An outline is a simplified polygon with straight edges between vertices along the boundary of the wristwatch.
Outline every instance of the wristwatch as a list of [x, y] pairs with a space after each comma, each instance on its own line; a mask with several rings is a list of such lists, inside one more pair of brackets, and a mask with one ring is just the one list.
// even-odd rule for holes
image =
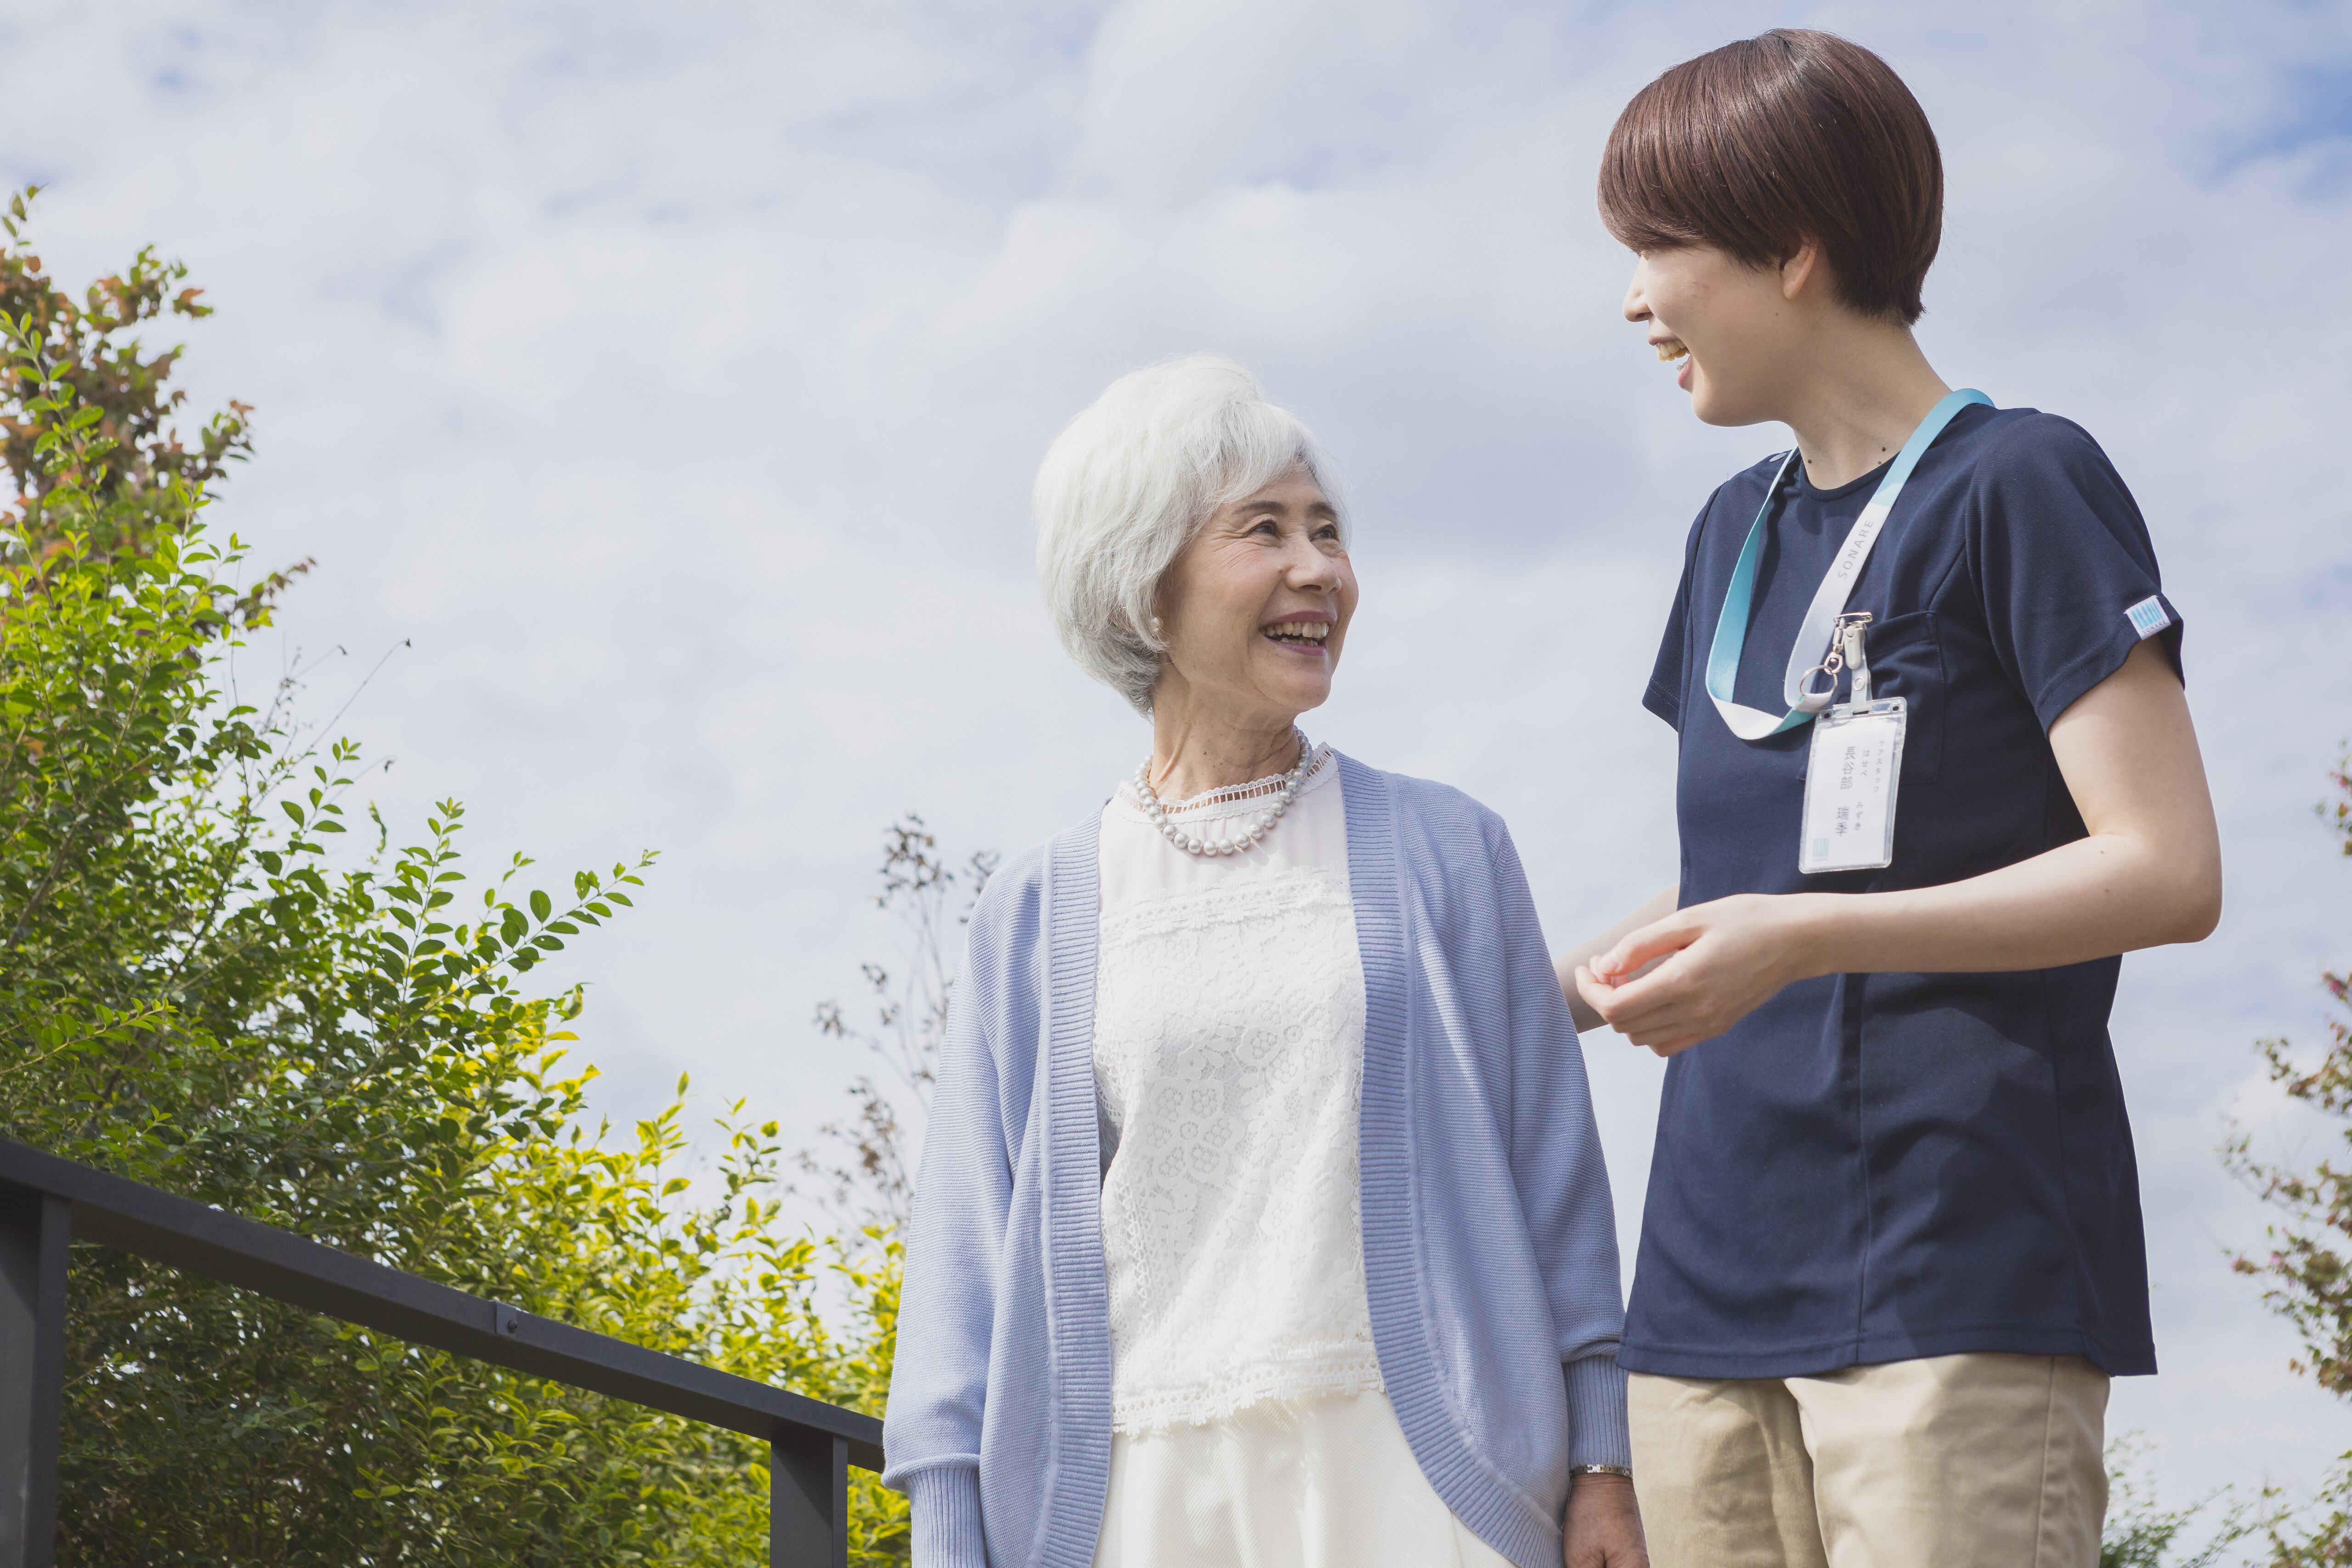
[[1633, 1474], [1630, 1467], [1607, 1464], [1589, 1464], [1571, 1467], [1571, 1477], [1591, 1475], [1609, 1476], [1631, 1479]]

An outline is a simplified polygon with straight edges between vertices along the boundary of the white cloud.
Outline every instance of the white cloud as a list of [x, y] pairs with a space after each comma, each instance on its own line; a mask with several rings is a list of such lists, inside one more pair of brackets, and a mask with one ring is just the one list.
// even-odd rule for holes
[[[813, 1125], [847, 1074], [803, 1022], [887, 938], [859, 908], [881, 823], [917, 806], [959, 844], [1026, 844], [1088, 809], [1142, 748], [1140, 727], [1062, 665], [1029, 585], [1027, 474], [1053, 429], [1114, 374], [1167, 352], [1216, 346], [1256, 364], [1335, 448], [1363, 521], [1366, 607], [1339, 700], [1314, 728], [1369, 760], [1459, 782], [1512, 819], [1556, 937], [1601, 922], [1671, 878], [1671, 736], [1636, 708], [1687, 520], [1717, 479], [1774, 445], [1771, 433], [1698, 428], [1615, 311], [1625, 265], [1590, 212], [1594, 154], [1625, 94], [1676, 58], [1786, 19], [1840, 28], [1885, 51], [1937, 119], [1951, 175], [1947, 238], [1922, 338], [1948, 376], [2076, 418], [2101, 438], [2141, 499], [2187, 617], [2192, 691], [2229, 842], [2231, 913], [2210, 943], [2130, 960], [2116, 1030], [2139, 1133], [2167, 1376], [2118, 1387], [2116, 1424], [2150, 1427], [2179, 1485], [2313, 1472], [2352, 1437], [2346, 1412], [2284, 1372], [2288, 1338], [2221, 1259], [2261, 1217], [2210, 1155], [2260, 1034], [2316, 1035], [2318, 966], [2343, 961], [2347, 877], [2306, 813], [2352, 710], [2352, 525], [2340, 477], [2352, 319], [2340, 279], [2352, 131], [2323, 89], [2352, 65], [2352, 20], [2326, 7], [2009, 4], [1951, 8], [1666, 0], [1643, 7], [1195, 3], [1003, 7], [281, 5], [63, 6], [1, 21], [0, 177], [52, 181], [40, 227], [62, 275], [94, 275], [152, 238], [192, 261], [223, 313], [193, 334], [197, 386], [259, 403], [262, 455], [223, 510], [270, 558], [320, 557], [284, 619], [300, 643], [351, 647], [352, 672], [407, 638], [352, 721], [396, 767], [379, 788], [396, 818], [462, 795], [485, 858], [525, 847], [558, 872], [656, 845], [667, 857], [635, 917], [599, 937], [567, 972], [596, 981], [587, 1035], [616, 1110], [643, 1107], [678, 1072]], [[1655, 1068], [1603, 1036], [1591, 1046], [1627, 1222], [1638, 1203]]]

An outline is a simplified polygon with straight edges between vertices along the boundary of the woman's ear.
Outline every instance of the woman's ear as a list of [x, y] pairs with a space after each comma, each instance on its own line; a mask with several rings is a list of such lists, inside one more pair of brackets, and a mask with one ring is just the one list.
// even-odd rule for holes
[[1164, 657], [1165, 630], [1161, 616], [1156, 613], [1147, 616], [1143, 627], [1138, 628], [1124, 608], [1115, 608], [1109, 613], [1113, 626], [1145, 638], [1150, 643], [1162, 645]]
[[1172, 564], [1170, 574], [1165, 574], [1154, 588], [1145, 620], [1145, 634], [1151, 643], [1159, 647], [1164, 659], [1168, 650], [1167, 617], [1173, 617], [1174, 612], [1171, 583], [1167, 580], [1173, 571]]
[[1807, 240], [1794, 254], [1780, 265], [1781, 289], [1784, 299], [1793, 302], [1816, 278], [1826, 279], [1826, 268], [1818, 241]]

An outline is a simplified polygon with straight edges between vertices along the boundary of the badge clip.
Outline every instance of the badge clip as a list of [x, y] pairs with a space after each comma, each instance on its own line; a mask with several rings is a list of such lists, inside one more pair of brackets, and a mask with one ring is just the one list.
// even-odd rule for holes
[[[1828, 707], [1835, 695], [1839, 671], [1850, 665], [1853, 669], [1854, 702], [1866, 705], [1868, 701], [1868, 668], [1863, 653], [1863, 639], [1865, 628], [1874, 619], [1870, 611], [1841, 612], [1833, 621], [1829, 648], [1822, 660], [1800, 678], [1797, 710], [1816, 714]], [[1825, 687], [1817, 692], [1811, 689], [1815, 676], [1825, 678]]]

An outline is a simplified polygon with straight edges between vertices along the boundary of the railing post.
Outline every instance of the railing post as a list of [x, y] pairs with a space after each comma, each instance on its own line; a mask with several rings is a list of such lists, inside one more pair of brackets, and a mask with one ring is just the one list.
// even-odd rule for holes
[[0, 1568], [51, 1568], [57, 1499], [66, 1301], [71, 1204], [62, 1198], [12, 1183], [0, 1183]]
[[769, 1561], [771, 1568], [846, 1568], [848, 1557], [847, 1505], [848, 1442], [845, 1438], [806, 1432], [771, 1443], [771, 1522]]

